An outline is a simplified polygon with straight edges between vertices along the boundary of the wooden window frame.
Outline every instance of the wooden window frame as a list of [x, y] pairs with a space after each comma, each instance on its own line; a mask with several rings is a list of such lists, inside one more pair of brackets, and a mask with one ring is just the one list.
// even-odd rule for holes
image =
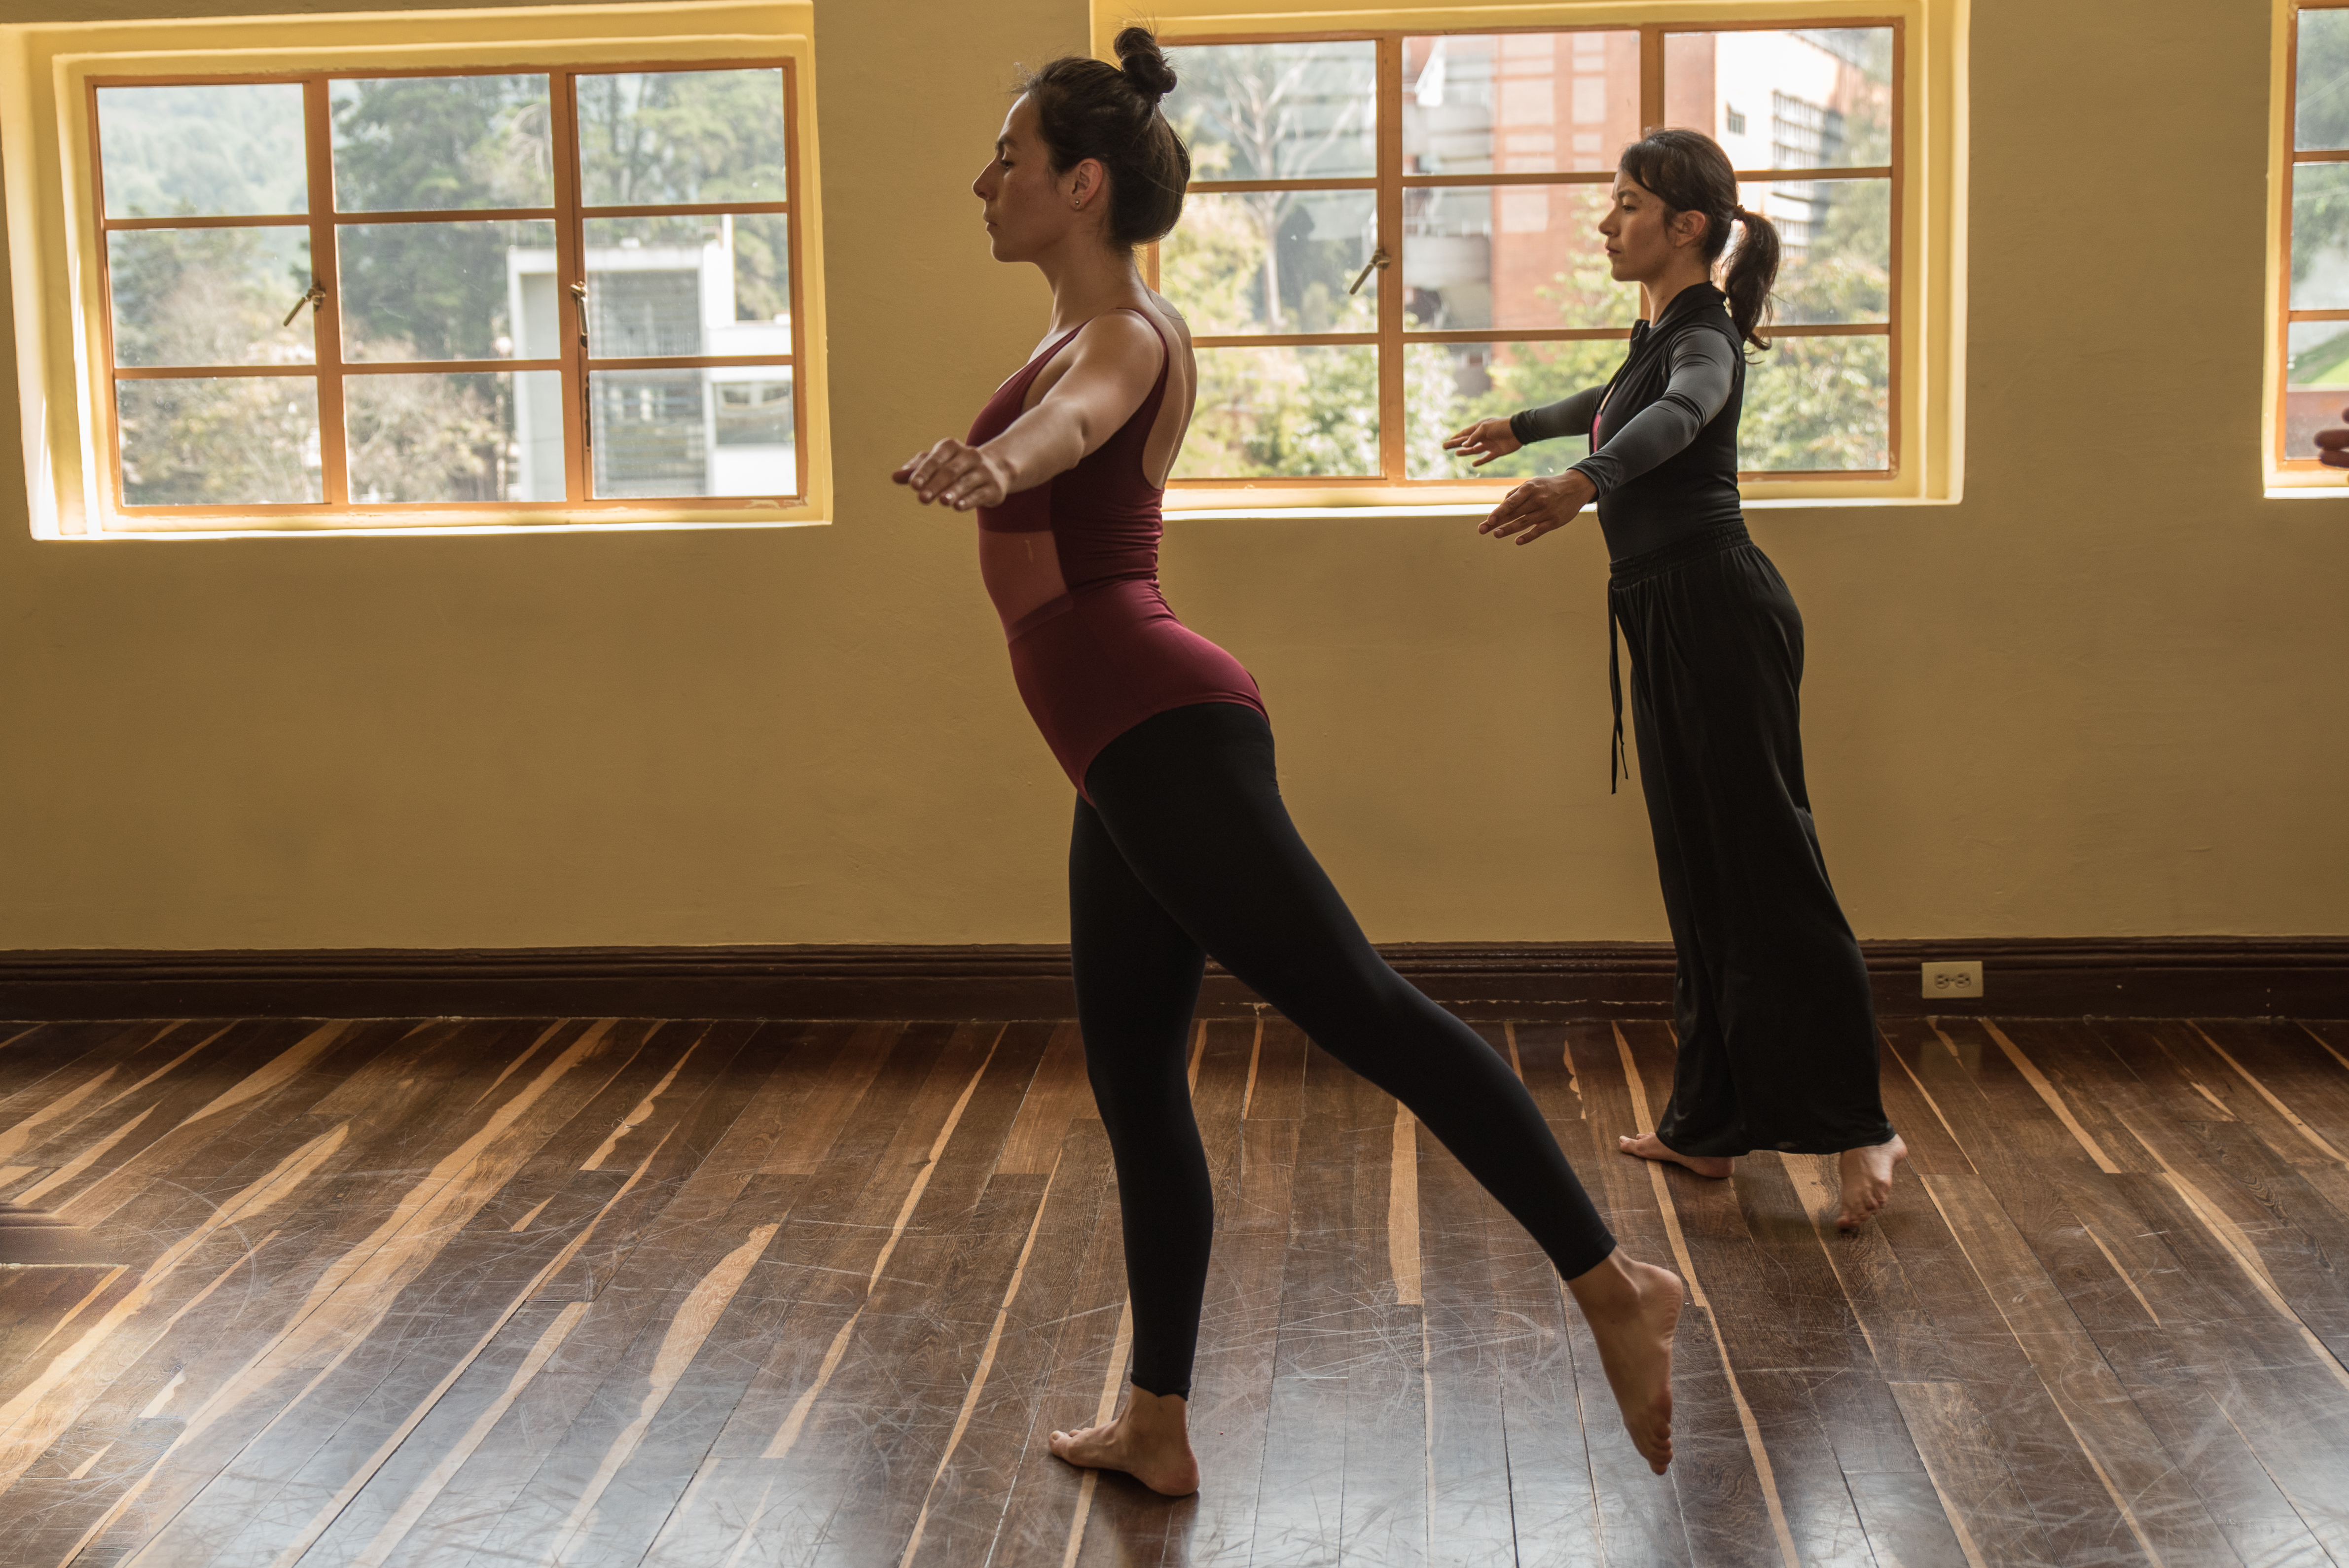
[[[2301, 166], [2349, 163], [2349, 149], [2302, 150], [2297, 144], [2297, 108], [2299, 18], [2306, 11], [2349, 10], [2349, 0], [2279, 0], [2280, 77], [2273, 95], [2278, 120], [2271, 236], [2270, 366], [2263, 446], [2265, 476], [2270, 491], [2340, 493], [2340, 469], [2327, 468], [2314, 459], [2288, 456], [2291, 359], [2290, 340], [2292, 325], [2302, 322], [2349, 322], [2349, 309], [2295, 309], [2292, 307], [2294, 189]], [[2349, 408], [2349, 387], [2344, 387], [2339, 403]]]
[[[736, 511], [749, 503], [803, 507], [809, 492], [809, 459], [800, 367], [805, 363], [799, 96], [796, 60], [778, 57], [339, 69], [266, 74], [92, 76], [85, 83], [91, 196], [99, 276], [98, 329], [107, 393], [99, 401], [97, 421], [112, 509], [128, 524], [157, 526], [254, 517], [338, 526], [435, 522], [455, 510], [470, 520], [635, 516], [650, 501], [679, 513]], [[559, 356], [539, 359], [348, 362], [342, 357], [337, 230], [386, 223], [550, 222], [555, 232]], [[554, 204], [546, 207], [345, 212], [338, 205], [332, 166], [331, 83], [343, 80], [542, 75], [547, 78], [554, 143]], [[785, 218], [791, 315], [790, 352], [783, 356], [595, 356], [588, 331], [584, 225], [591, 218], [781, 215]], [[565, 498], [560, 501], [368, 502], [349, 496], [344, 382], [369, 375], [492, 374], [552, 370], [561, 375]], [[123, 367], [115, 355], [109, 236], [114, 232], [240, 227], [306, 228], [310, 242], [314, 359], [304, 365]], [[784, 193], [781, 201], [591, 205], [582, 203], [576, 84], [582, 75], [780, 69], [784, 122]], [[113, 218], [107, 215], [98, 93], [106, 88], [298, 83], [303, 87], [308, 212], [271, 216]], [[787, 496], [595, 497], [593, 488], [591, 377], [595, 373], [736, 366], [791, 370], [795, 483]], [[116, 389], [125, 380], [306, 377], [316, 385], [322, 499], [315, 502], [140, 506], [127, 499]]]
[[[1640, 124], [1663, 123], [1665, 36], [1821, 27], [1892, 29], [1890, 160], [1887, 165], [1736, 170], [1739, 182], [1880, 178], [1890, 181], [1888, 318], [1882, 323], [1772, 325], [1769, 337], [1882, 336], [1888, 340], [1887, 464], [1871, 469], [1749, 470], [1740, 475], [1746, 481], [1793, 480], [1836, 485], [1897, 480], [1902, 467], [1903, 242], [1906, 188], [1906, 19], [1899, 15], [1824, 18], [1794, 15], [1754, 20], [1675, 23], [1422, 26], [1235, 33], [1168, 31], [1160, 41], [1168, 49], [1221, 45], [1371, 41], [1376, 45], [1376, 174], [1372, 177], [1191, 181], [1189, 194], [1365, 190], [1376, 191], [1376, 250], [1394, 259], [1378, 269], [1379, 327], [1375, 332], [1198, 335], [1196, 348], [1376, 345], [1378, 348], [1381, 475], [1185, 478], [1173, 483], [1185, 492], [1356, 490], [1402, 500], [1423, 493], [1470, 490], [1499, 493], [1523, 480], [1467, 475], [1413, 480], [1407, 472], [1405, 348], [1412, 344], [1628, 341], [1630, 327], [1406, 329], [1403, 325], [1402, 237], [1404, 190], [1445, 187], [1612, 185], [1613, 170], [1411, 174], [1402, 170], [1402, 47], [1406, 37], [1637, 32], [1640, 36]], [[1154, 289], [1159, 283], [1159, 246], [1154, 243], [1143, 254], [1144, 278]]]

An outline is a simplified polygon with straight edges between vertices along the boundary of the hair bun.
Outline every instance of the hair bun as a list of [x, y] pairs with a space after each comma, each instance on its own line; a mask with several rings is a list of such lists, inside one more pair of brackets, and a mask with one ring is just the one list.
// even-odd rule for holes
[[1118, 32], [1112, 46], [1123, 76], [1141, 94], [1154, 105], [1177, 85], [1176, 76], [1148, 28], [1132, 25]]

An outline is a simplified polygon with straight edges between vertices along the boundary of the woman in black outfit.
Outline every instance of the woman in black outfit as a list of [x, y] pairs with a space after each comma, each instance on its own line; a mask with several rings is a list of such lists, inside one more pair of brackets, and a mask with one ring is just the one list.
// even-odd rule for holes
[[[1744, 528], [1735, 460], [1746, 343], [1768, 348], [1759, 332], [1780, 250], [1773, 225], [1740, 206], [1731, 161], [1713, 139], [1692, 130], [1657, 129], [1624, 151], [1603, 233], [1614, 279], [1641, 284], [1643, 310], [1626, 360], [1609, 385], [1457, 432], [1445, 445], [1483, 464], [1534, 440], [1588, 435], [1593, 453], [1566, 473], [1514, 489], [1479, 531], [1526, 544], [1562, 526], [1595, 500], [1609, 552], [1610, 677], [1616, 715], [1609, 778], [1622, 748], [1622, 702], [1613, 640], [1619, 624], [1630, 649], [1633, 727], [1677, 963], [1674, 1003], [1679, 1045], [1671, 1098], [1656, 1131], [1620, 1139], [1624, 1153], [1680, 1163], [1704, 1177], [1727, 1177], [1733, 1157], [1755, 1149], [1839, 1155], [1842, 1226], [1854, 1229], [1883, 1206], [1905, 1147], [1885, 1117], [1878, 1090], [1878, 1045], [1865, 962], [1827, 880], [1805, 786], [1797, 721], [1804, 629], [1789, 590]], [[1710, 279], [1734, 222], [1746, 230], [1719, 289]]]

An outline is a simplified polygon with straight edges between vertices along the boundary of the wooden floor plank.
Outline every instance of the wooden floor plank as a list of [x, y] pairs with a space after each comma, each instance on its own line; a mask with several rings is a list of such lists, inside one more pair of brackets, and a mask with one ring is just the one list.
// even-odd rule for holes
[[1361, 1225], [1350, 1169], [1352, 1075], [1316, 1046], [1309, 1048], [1300, 1100], [1289, 1233], [1281, 1289], [1282, 1309], [1272, 1370], [1266, 1456], [1258, 1490], [1252, 1562], [1268, 1567], [1332, 1561], [1344, 1542], [1348, 1392], [1357, 1331], [1366, 1330], [1356, 1243], [1383, 1233]]
[[1519, 1540], [1543, 1542], [1548, 1560], [1563, 1560], [1569, 1540], [1595, 1548], [1588, 1467], [1564, 1350], [1557, 1281], [1547, 1260], [1444, 1146], [1414, 1121], [1409, 1127], [1416, 1158], [1427, 1391], [1428, 1534], [1435, 1561], [1459, 1564], [1515, 1565]]
[[[1654, 1478], [1624, 1431], [1599, 1365], [1596, 1346], [1577, 1312], [1563, 1315], [1607, 1561], [1710, 1563], [1713, 1537], [1725, 1520], [1741, 1515], [1750, 1527], [1760, 1504], [1759, 1482], [1713, 1342], [1710, 1320], [1692, 1301], [1683, 1310], [1674, 1346], [1674, 1466], [1667, 1478]], [[1567, 1040], [1586, 1117], [1580, 1124], [1552, 1123], [1557, 1130], [1579, 1131], [1581, 1145], [1567, 1144], [1570, 1159], [1623, 1250], [1630, 1255], [1684, 1274], [1670, 1234], [1656, 1180], [1697, 1179], [1625, 1157], [1616, 1149], [1619, 1136], [1645, 1130], [1637, 1112], [1613, 1026], [1600, 1023], [1568, 1025]], [[1777, 1562], [1766, 1521], [1725, 1547], [1733, 1562]], [[1683, 1510], [1691, 1495], [1702, 1499], [1696, 1536]]]
[[[2064, 1278], [2065, 1303], [2093, 1336], [2097, 1349], [2243, 1563], [2326, 1561], [2322, 1543], [2283, 1495], [2253, 1438], [2233, 1427], [2225, 1411], [2244, 1398], [2230, 1347], [2241, 1338], [2216, 1312], [2214, 1299], [2198, 1286], [2160, 1233], [2147, 1226], [2129, 1199], [2128, 1184], [2154, 1179], [2124, 1175], [2098, 1179], [2067, 1195], [2081, 1225], [2123, 1278], [2125, 1292], [2085, 1287]], [[2256, 1441], [2273, 1446], [2273, 1430], [2261, 1427]], [[2263, 1370], [2246, 1368], [2264, 1383]]]
[[[995, 1544], [1024, 1464], [1036, 1455], [1050, 1427], [1069, 1418], [1047, 1415], [1042, 1403], [1053, 1374], [1057, 1344], [1101, 1216], [1104, 1188], [1111, 1180], [1108, 1149], [1096, 1120], [1072, 1116], [1048, 1173], [1025, 1264], [1001, 1308], [1002, 1327], [960, 1438], [926, 1490], [917, 1562], [944, 1568], [985, 1561]], [[1036, 1181], [1037, 1176], [998, 1174], [1001, 1181]]]
[[[1045, 1439], [1050, 1430], [1090, 1425], [1122, 1398], [1128, 1370], [1131, 1321], [1125, 1318], [1126, 1288], [1115, 1178], [1103, 1130], [1097, 1117], [1077, 1117], [1071, 1123], [1060, 1161], [1063, 1167], [1094, 1174], [1098, 1190], [1092, 1225], [1055, 1321], [1040, 1323], [1040, 1338], [1050, 1336], [1050, 1354], [1042, 1374], [1030, 1430], [1019, 1454], [988, 1562], [1006, 1563], [1062, 1563], [1091, 1543], [1114, 1559], [1119, 1554], [1116, 1524], [1153, 1522], [1140, 1508], [1154, 1506], [1159, 1529], [1146, 1547], [1153, 1556], [1164, 1539], [1164, 1508], [1146, 1503], [1148, 1493], [1123, 1477], [1089, 1478], [1050, 1454]], [[1127, 1507], [1097, 1508], [1102, 1494]]]
[[[1404, 1141], [1400, 1195], [1396, 1165], [1398, 1108], [1392, 1098], [1348, 1071], [1343, 1083], [1347, 1149], [1341, 1158], [1352, 1177], [1350, 1259], [1358, 1329], [1346, 1380], [1346, 1452], [1340, 1531], [1345, 1562], [1407, 1568], [1438, 1561], [1430, 1514], [1434, 1479], [1429, 1439], [1432, 1431], [1423, 1279], [1424, 1255], [1416, 1194], [1415, 1136]], [[1500, 1476], [1493, 1476], [1489, 1496], [1505, 1504], [1507, 1491]], [[1399, 1219], [1393, 1211], [1401, 1202], [1410, 1206]]]
[[1281, 1318], [1285, 1257], [1290, 1233], [1306, 1046], [1303, 1035], [1281, 1021], [1206, 1025], [1195, 1094], [1216, 1195], [1216, 1224], [1191, 1400], [1195, 1449], [1202, 1467], [1202, 1490], [1196, 1503], [1169, 1527], [1178, 1551], [1161, 1553], [1167, 1563], [1246, 1563], [1252, 1553], [1270, 1418], [1270, 1393]]
[[1928, 1191], [1980, 1280], [2106, 1485], [2131, 1535], [2147, 1556], [2220, 1563], [2239, 1561], [2183, 1471], [2160, 1443], [2064, 1295], [1981, 1177], [1939, 1176], [1925, 1179]]
[[1916, 1441], [1945, 1515], [1960, 1541], [1964, 1559], [1977, 1567], [2057, 1568], [2061, 1561], [2013, 1477], [1984, 1419], [1961, 1383], [1940, 1382], [1894, 1382], [1889, 1386]]
[[[645, 1439], [636, 1423], [659, 1415], [673, 1386], [659, 1382], [664, 1345], [676, 1353], [664, 1318], [657, 1309], [625, 1361], [574, 1416], [542, 1469], [479, 1550], [509, 1553], [548, 1533], [574, 1535], [588, 1525], [587, 1512], [598, 1507]], [[999, 1025], [956, 1029], [938, 1044], [912, 1114], [902, 1119], [880, 1163], [896, 1178], [883, 1180], [889, 1194], [909, 1195], [928, 1186], [933, 1144], [942, 1127], [961, 1109], [967, 1092], [1003, 1030]], [[867, 1206], [862, 1232], [869, 1239], [855, 1261], [886, 1269], [895, 1265], [879, 1262], [896, 1250], [908, 1218], [898, 1206], [885, 1216]], [[678, 1275], [660, 1253], [638, 1246], [611, 1288], [651, 1290]], [[701, 1461], [696, 1457], [676, 1469], [683, 1445], [657, 1448], [645, 1456], [647, 1469], [667, 1468], [667, 1477], [648, 1483], [667, 1492], [663, 1518]], [[640, 1556], [664, 1519], [611, 1520], [614, 1530], [643, 1529], [634, 1549]], [[698, 1436], [705, 1454], [740, 1411], [736, 1403]], [[679, 1377], [691, 1367], [689, 1357], [675, 1370]]]
[[[419, 1323], [420, 1345], [398, 1343], [396, 1317], [370, 1336], [369, 1348], [382, 1340], [392, 1367], [266, 1502], [247, 1499], [238, 1509], [247, 1522], [237, 1538], [214, 1561], [217, 1568], [273, 1562], [283, 1553], [316, 1540], [387, 1458], [383, 1447], [422, 1418], [440, 1396], [450, 1361], [481, 1353], [472, 1342], [520, 1305], [513, 1282], [475, 1288], [470, 1283], [504, 1263], [512, 1241], [465, 1225], [400, 1296], [400, 1303]], [[679, 1104], [665, 1127], [656, 1109], [636, 1130], [647, 1160], [655, 1149], [692, 1161], [691, 1170], [650, 1229], [658, 1245], [638, 1244], [647, 1269], [684, 1283], [681, 1299], [692, 1309], [710, 1295], [702, 1283], [723, 1273], [726, 1258], [759, 1226], [756, 1217], [727, 1226], [725, 1212], [756, 1164], [717, 1153], [735, 1118], [761, 1086], [757, 1070], [727, 1071], [760, 1031], [755, 1024], [714, 1025], [691, 1049], [712, 1068], [701, 1082], [680, 1073], [668, 1082]], [[330, 1387], [321, 1390], [320, 1404], [335, 1404]], [[364, 1361], [356, 1357], [350, 1374], [363, 1377]]]
[[2126, 1261], [2145, 1260], [2137, 1271], [2150, 1307], [2184, 1349], [2178, 1359], [2201, 1370], [2201, 1390], [2254, 1453], [2294, 1513], [2336, 1563], [2349, 1560], [2349, 1498], [2335, 1482], [2349, 1448], [2349, 1378], [2336, 1359], [2275, 1307], [2274, 1299], [2202, 1222], [2178, 1188], [2164, 1177], [2116, 1177], [2115, 1186], [2134, 1222], [2111, 1225]]
[[[192, 1564], [272, 1557], [271, 1534], [297, 1531], [330, 1491], [332, 1482], [285, 1492], [325, 1447], [373, 1447], [365, 1429], [338, 1444], [381, 1381], [413, 1363], [403, 1329], [443, 1346], [462, 1346], [479, 1334], [464, 1312], [414, 1311], [406, 1294], [412, 1284], [437, 1304], [433, 1274], [471, 1216], [601, 1081], [587, 1042], [513, 1075], [461, 1029], [413, 1036], [419, 1060], [445, 1068], [412, 1076], [421, 1088], [410, 1115], [386, 1114], [380, 1103], [355, 1108], [348, 1159], [329, 1181], [330, 1195], [397, 1160], [420, 1173], [398, 1187], [388, 1212], [353, 1206], [307, 1259], [281, 1327], [234, 1366], [212, 1361], [193, 1368], [189, 1423], [137, 1498], [139, 1518], [166, 1522], [129, 1524], [150, 1536], [142, 1556]], [[410, 1371], [409, 1386], [429, 1384], [434, 1371]]]
[[[1883, 1244], [1898, 1271], [1843, 1270], [1843, 1278], [1892, 1382], [1911, 1382], [1910, 1374], [1937, 1371], [1944, 1376], [1913, 1380], [1954, 1383], [1963, 1390], [1971, 1422], [1961, 1430], [1981, 1435], [2044, 1536], [2051, 1563], [2138, 1563], [2147, 1561], [2083, 1448], [1934, 1203], [1922, 1191], [1886, 1210], [1857, 1240], [1862, 1250]], [[1905, 1402], [1903, 1415], [1929, 1470], [1940, 1477], [1934, 1450]], [[1959, 1511], [1951, 1518], [1980, 1541], [2008, 1527], [1974, 1520]], [[1964, 1460], [1970, 1487], [1987, 1485], [1979, 1455]], [[1976, 1494], [1943, 1488], [1945, 1501]], [[1896, 1314], [1888, 1321], [1869, 1315], [1887, 1306]], [[1976, 1165], [1990, 1168], [1985, 1156], [1975, 1150]]]
[[1192, 1096], [1216, 1200], [1216, 1237], [1190, 1406], [1203, 1491], [1177, 1501], [1052, 1460], [1044, 1435], [1116, 1407], [1131, 1352], [1119, 1196], [1074, 1025], [638, 1020], [200, 1020], [35, 1027], [0, 1045], [0, 1138], [15, 1138], [5, 1189], [56, 1204], [127, 1266], [0, 1270], [0, 1563], [187, 1568], [562, 1563], [575, 1568], [740, 1568], [746, 1563], [1673, 1564], [2349, 1563], [2349, 1299], [2339, 1266], [2349, 1235], [2349, 1026], [2170, 1020], [2085, 1024], [1994, 1018], [1886, 1021], [1885, 1099], [1913, 1150], [1890, 1210], [1856, 1235], [1836, 1230], [1830, 1157], [1750, 1155], [1722, 1182], [1617, 1154], [1669, 1092], [1673, 1042], [1662, 1025], [1477, 1025], [1523, 1079], [1627, 1250], [1686, 1270], [1695, 1286], [1677, 1346], [1677, 1463], [1653, 1478], [1622, 1433], [1590, 1339], [1546, 1257], [1415, 1121], [1278, 1019], [1211, 1021], [1192, 1040]]

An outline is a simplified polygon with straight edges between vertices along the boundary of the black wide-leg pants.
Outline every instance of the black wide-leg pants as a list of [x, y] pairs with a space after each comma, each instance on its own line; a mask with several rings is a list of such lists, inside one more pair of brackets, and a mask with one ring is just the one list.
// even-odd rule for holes
[[1212, 1242], [1214, 1200], [1187, 1084], [1187, 1041], [1206, 955], [1211, 954], [1342, 1063], [1400, 1099], [1528, 1232], [1567, 1279], [1601, 1264], [1616, 1245], [1521, 1080], [1476, 1033], [1411, 985], [1380, 958], [1292, 825], [1278, 794], [1271, 728], [1260, 713], [1237, 704], [1212, 703], [1181, 707], [1149, 718], [1110, 743], [1090, 766], [1076, 812], [1070, 860], [1072, 959], [1088, 1071], [1117, 1170], [1133, 1324], [1132, 1382], [1153, 1394], [1187, 1396]]
[[1807, 798], [1800, 748], [1797, 694], [1805, 654], [1801, 617], [1782, 577], [1737, 521], [1614, 564], [1609, 589], [1610, 620], [1619, 623], [1631, 657], [1631, 714], [1640, 772], [1676, 955], [1675, 1011], [1679, 1045], [1672, 1095], [1656, 1132], [1665, 1146], [1683, 1154], [1728, 1158], [1756, 1149], [1821, 1154], [1884, 1142], [1893, 1135], [1879, 1099], [1878, 1038], [1865, 961], [1828, 881]]

